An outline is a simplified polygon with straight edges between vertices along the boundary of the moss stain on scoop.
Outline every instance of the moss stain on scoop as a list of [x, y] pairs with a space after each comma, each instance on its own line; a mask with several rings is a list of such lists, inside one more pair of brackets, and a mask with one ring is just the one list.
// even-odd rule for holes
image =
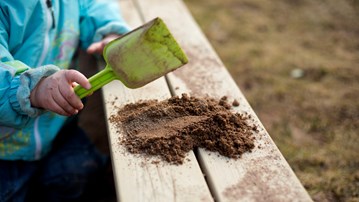
[[127, 88], [139, 88], [160, 77], [180, 67], [188, 62], [188, 59], [176, 41], [163, 21], [159, 18], [156, 18], [151, 21], [137, 28], [125, 35], [107, 44], [102, 53], [107, 65], [104, 69], [90, 78], [89, 80], [91, 84], [92, 88], [87, 90], [80, 86], [75, 86], [75, 91], [78, 96], [82, 98], [95, 91], [115, 79], [120, 80]]

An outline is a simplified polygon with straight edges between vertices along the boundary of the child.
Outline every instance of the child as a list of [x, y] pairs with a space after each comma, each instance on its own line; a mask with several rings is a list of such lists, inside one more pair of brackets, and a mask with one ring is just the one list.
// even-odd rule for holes
[[[83, 108], [83, 104], [73, 91], [74, 85], [78, 84], [90, 89], [90, 84], [85, 76], [77, 71], [68, 69], [77, 47], [84, 49], [89, 53], [101, 53], [104, 46], [107, 42], [130, 30], [120, 16], [118, 6], [115, 1], [84, 0], [2, 0], [0, 3], [0, 79], [0, 144], [0, 201], [16, 201], [33, 200], [58, 201], [78, 199], [84, 191], [89, 178], [95, 174], [104, 164], [105, 158], [97, 151], [77, 124], [75, 115]], [[36, 193], [41, 193], [41, 198], [32, 198]]]

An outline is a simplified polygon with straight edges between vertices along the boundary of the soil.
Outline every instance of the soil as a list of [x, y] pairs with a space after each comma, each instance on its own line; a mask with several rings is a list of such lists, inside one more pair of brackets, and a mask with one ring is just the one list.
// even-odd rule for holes
[[227, 157], [237, 159], [245, 152], [249, 152], [255, 147], [254, 142], [255, 138], [253, 134], [257, 131], [257, 127], [249, 123], [249, 116], [231, 112], [232, 107], [238, 106], [238, 101], [231, 104], [228, 103], [227, 97], [222, 97], [219, 101], [212, 98], [203, 98], [191, 97], [184, 93], [181, 97], [176, 96], [163, 101], [152, 100], [142, 101], [126, 105], [118, 110], [116, 114], [111, 116], [109, 120], [124, 134], [120, 140], [120, 144], [124, 145], [127, 150], [132, 153], [158, 156], [162, 159], [172, 164], [182, 164], [187, 153], [195, 148], [199, 147], [216, 152]]

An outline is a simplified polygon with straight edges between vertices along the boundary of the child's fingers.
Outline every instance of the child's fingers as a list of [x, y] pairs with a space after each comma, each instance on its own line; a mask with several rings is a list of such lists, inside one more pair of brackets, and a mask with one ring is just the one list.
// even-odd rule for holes
[[121, 36], [116, 34], [112, 34], [107, 36], [102, 40], [104, 45], [105, 45], [112, 41], [113, 40], [114, 40], [120, 37]]
[[98, 54], [102, 54], [103, 50], [106, 45], [107, 44], [113, 40], [121, 36], [116, 34], [115, 34], [111, 34], [107, 36], [100, 41], [98, 42], [96, 42], [90, 45], [87, 50], [87, 53], [92, 54], [96, 53]]
[[75, 70], [68, 70], [66, 71], [65, 72], [65, 78], [67, 82], [67, 84], [70, 84], [72, 86], [75, 81], [77, 83], [86, 89], [90, 89], [91, 87], [91, 85], [86, 77], [81, 73]]
[[67, 102], [67, 101], [62, 95], [60, 91], [60, 89], [58, 89], [58, 92], [52, 94], [53, 104], [52, 102], [52, 107], [53, 111], [54, 111], [59, 114], [67, 116], [72, 115], [78, 113], [78, 110], [73, 107], [72, 106], [72, 105]]
[[77, 114], [79, 110], [80, 110], [83, 108], [83, 104], [79, 98], [74, 93], [71, 87], [61, 86], [60, 86], [58, 90], [58, 92], [53, 95], [54, 97], [55, 102], [67, 113], [70, 114]]
[[101, 54], [104, 47], [104, 43], [101, 41], [99, 42], [97, 42], [90, 45], [87, 50], [87, 53], [92, 54], [96, 53]]
[[[80, 99], [74, 92], [72, 85], [75, 82], [87, 89], [89, 89], [91, 86], [89, 82], [85, 76], [79, 72], [75, 70], [69, 70], [64, 72], [65, 76], [64, 79], [66, 80], [63, 82], [69, 84], [67, 85], [60, 85], [59, 87], [59, 91], [61, 95], [66, 101], [68, 106], [63, 106], [64, 109], [68, 108], [70, 110], [73, 108], [77, 110], [81, 110], [83, 108], [83, 104]], [[67, 111], [67, 112], [71, 112], [72, 111]], [[75, 113], [75, 111], [72, 112]]]

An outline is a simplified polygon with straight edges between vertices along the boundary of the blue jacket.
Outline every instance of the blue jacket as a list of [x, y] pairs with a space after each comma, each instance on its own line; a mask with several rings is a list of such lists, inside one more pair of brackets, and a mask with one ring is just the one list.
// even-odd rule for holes
[[120, 15], [118, 6], [116, 1], [102, 0], [52, 0], [52, 5], [48, 4], [47, 0], [0, 0], [0, 128], [0, 159], [7, 160], [38, 160], [49, 151], [53, 140], [67, 118], [51, 112], [31, 107], [29, 98], [31, 91], [42, 77], [48, 76], [59, 70], [68, 68], [75, 51], [78, 46], [85, 49], [92, 43], [100, 40], [109, 33], [122, 34], [130, 30]]

